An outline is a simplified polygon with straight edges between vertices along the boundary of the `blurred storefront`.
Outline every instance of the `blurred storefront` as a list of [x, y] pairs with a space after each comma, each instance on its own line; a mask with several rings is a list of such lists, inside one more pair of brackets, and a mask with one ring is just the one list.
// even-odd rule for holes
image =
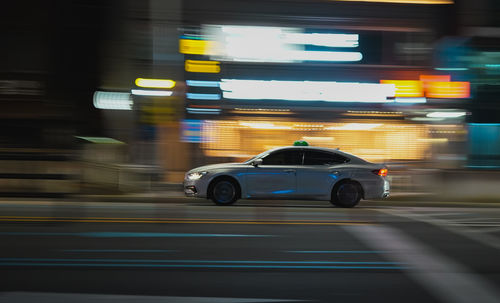
[[[471, 115], [471, 100], [475, 97], [469, 73], [460, 67], [455, 59], [467, 55], [467, 49], [444, 37], [457, 35], [461, 20], [456, 16], [460, 7], [453, 2], [395, 3], [325, 1], [214, 1], [188, 0], [169, 3], [155, 0], [146, 5], [124, 4], [131, 12], [127, 24], [127, 44], [132, 46], [132, 60], [125, 60], [128, 68], [116, 63], [110, 66], [127, 73], [120, 73], [122, 88], [132, 90], [134, 124], [129, 126], [134, 136], [123, 140], [132, 144], [132, 161], [159, 166], [165, 171], [164, 181], [180, 182], [184, 172], [194, 166], [223, 161], [239, 161], [273, 147], [287, 145], [296, 140], [307, 140], [310, 144], [338, 148], [375, 162], [435, 168], [463, 167], [467, 152], [467, 122]], [[173, 96], [142, 96], [133, 93], [134, 89], [142, 88], [129, 83], [139, 77], [174, 80], [176, 84]], [[171, 97], [181, 97], [183, 105], [173, 110]], [[103, 89], [113, 89], [113, 77]]]
[[434, 22], [438, 16], [447, 17], [449, 6], [368, 4], [373, 10], [358, 10], [366, 4], [354, 3], [311, 3], [299, 15], [299, 7], [293, 5], [285, 14], [277, 9], [277, 2], [273, 1], [246, 10], [229, 5], [225, 9], [234, 8], [231, 15], [224, 14], [215, 6], [203, 7], [205, 14], [200, 15], [194, 6], [202, 5], [196, 1], [185, 1], [184, 19], [192, 22], [185, 26], [180, 41], [180, 52], [185, 55], [186, 107], [186, 119], [183, 123], [183, 142], [192, 143], [192, 166], [210, 162], [243, 160], [270, 148], [289, 145], [296, 140], [306, 140], [312, 145], [339, 148], [374, 162], [396, 163], [424, 167], [453, 167], [462, 165], [465, 154], [467, 103], [470, 93], [470, 85], [466, 80], [452, 77], [449, 72], [433, 69], [433, 43], [446, 33], [447, 25]]

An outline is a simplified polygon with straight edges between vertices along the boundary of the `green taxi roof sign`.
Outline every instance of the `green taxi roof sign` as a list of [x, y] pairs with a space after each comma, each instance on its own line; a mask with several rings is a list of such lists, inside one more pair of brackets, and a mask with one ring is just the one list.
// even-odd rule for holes
[[308, 142], [302, 140], [298, 140], [294, 142], [293, 146], [309, 146]]

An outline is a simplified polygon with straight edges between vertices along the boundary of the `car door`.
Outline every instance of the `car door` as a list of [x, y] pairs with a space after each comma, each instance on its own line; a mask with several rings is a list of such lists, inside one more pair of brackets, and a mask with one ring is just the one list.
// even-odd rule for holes
[[263, 163], [255, 167], [249, 168], [246, 178], [247, 192], [248, 196], [252, 198], [292, 198], [296, 195], [297, 183], [297, 170], [302, 162], [302, 149], [283, 149], [272, 152], [266, 156], [262, 157]]
[[350, 161], [349, 159], [343, 156], [333, 152], [318, 150], [304, 150], [304, 163], [297, 171], [297, 194], [300, 198], [315, 199], [329, 199], [331, 195], [331, 190], [335, 182], [344, 178], [348, 178], [350, 175], [350, 170], [346, 168], [344, 164]]

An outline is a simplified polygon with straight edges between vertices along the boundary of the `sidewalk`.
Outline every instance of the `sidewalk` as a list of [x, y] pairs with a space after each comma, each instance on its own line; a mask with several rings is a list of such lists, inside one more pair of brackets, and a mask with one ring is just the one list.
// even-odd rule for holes
[[[96, 202], [122, 202], [145, 203], [201, 203], [205, 202], [210, 203], [209, 200], [200, 198], [186, 197], [182, 191], [159, 191], [157, 192], [143, 193], [116, 195], [78, 195], [72, 196], [72, 199], [79, 201]], [[400, 205], [405, 202], [411, 202], [415, 204], [442, 203], [477, 203], [498, 204], [500, 208], [500, 200], [493, 197], [479, 197], [475, 198], [465, 197], [461, 199], [454, 197], [444, 197], [435, 193], [425, 192], [393, 192], [389, 198], [377, 200], [363, 200], [359, 203], [367, 202], [379, 205]]]
[[[374, 205], [407, 205], [412, 202], [415, 205], [428, 205], [434, 203], [477, 203], [498, 204], [500, 207], [500, 186], [495, 186], [500, 183], [490, 184], [486, 189], [484, 185], [480, 186], [475, 182], [463, 184], [455, 184], [443, 183], [441, 187], [435, 185], [427, 191], [419, 191], [403, 188], [396, 188], [392, 189], [389, 198], [377, 200], [369, 200], [365, 203], [371, 203]], [[66, 195], [59, 197], [0, 197], [0, 201], [6, 202], [25, 201], [60, 201], [91, 202], [113, 202], [136, 203], [211, 203], [206, 199], [187, 197], [184, 194], [182, 184], [178, 183], [163, 183], [161, 184], [155, 184], [149, 192], [133, 193], [83, 193]], [[468, 190], [471, 186], [476, 190]], [[363, 199], [361, 203], [365, 202]]]

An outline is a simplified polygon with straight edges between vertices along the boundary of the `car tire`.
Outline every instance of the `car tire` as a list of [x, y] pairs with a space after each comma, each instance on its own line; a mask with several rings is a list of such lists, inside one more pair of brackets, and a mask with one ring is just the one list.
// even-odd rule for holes
[[362, 196], [362, 191], [361, 187], [359, 183], [354, 181], [344, 181], [335, 185], [332, 191], [331, 200], [332, 204], [340, 207], [349, 208], [356, 206], [359, 202]]
[[239, 186], [232, 180], [228, 178], [222, 178], [214, 181], [210, 186], [210, 196], [213, 202], [217, 205], [230, 205], [237, 201], [239, 194]]

